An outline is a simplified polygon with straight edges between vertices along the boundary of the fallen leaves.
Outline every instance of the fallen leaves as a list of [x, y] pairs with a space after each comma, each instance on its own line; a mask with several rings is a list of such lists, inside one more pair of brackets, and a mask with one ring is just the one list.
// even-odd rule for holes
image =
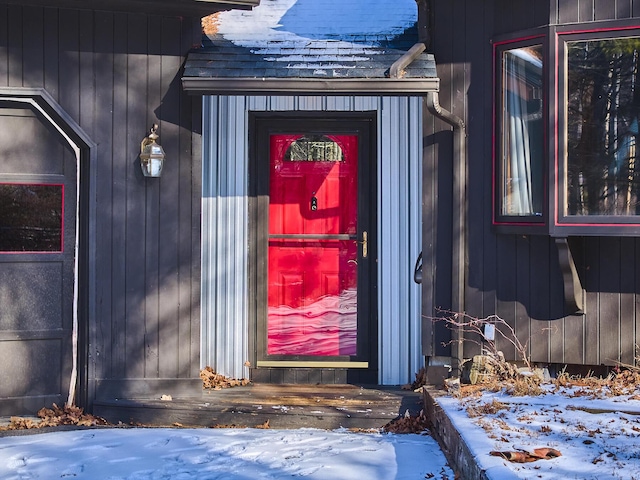
[[591, 376], [583, 377], [575, 377], [562, 372], [554, 381], [556, 387], [555, 391], [558, 392], [563, 388], [567, 389], [574, 388], [569, 396], [576, 397], [605, 398], [626, 395], [637, 395], [640, 388], [640, 372], [635, 367], [631, 369], [622, 369], [618, 368], [605, 377], [601, 378]]
[[203, 33], [206, 35], [214, 35], [218, 32], [219, 20], [219, 14], [215, 13], [205, 17], [201, 19]]
[[[209, 428], [216, 429], [241, 429], [250, 428], [245, 425], [227, 424], [214, 424]], [[270, 429], [270, 422], [268, 418], [264, 423], [255, 426], [252, 428], [259, 429]]]
[[506, 410], [510, 407], [506, 404], [493, 399], [491, 402], [485, 403], [478, 405], [469, 405], [466, 410], [467, 414], [470, 418], [486, 415], [490, 415], [495, 414], [502, 410]]
[[389, 433], [403, 434], [410, 433], [421, 433], [428, 430], [431, 426], [431, 423], [422, 409], [418, 415], [411, 415], [408, 409], [403, 416], [395, 419], [388, 423], [383, 427], [383, 431]]
[[17, 417], [11, 417], [9, 425], [0, 428], [0, 430], [12, 430], [33, 429], [66, 425], [86, 426], [109, 425], [107, 421], [100, 417], [84, 413], [83, 409], [75, 406], [70, 406], [58, 407], [55, 403], [51, 408], [42, 408], [37, 413], [37, 417], [40, 418], [39, 422], [29, 418]]
[[250, 381], [246, 379], [235, 379], [216, 373], [214, 369], [207, 365], [200, 373], [200, 377], [203, 382], [203, 388], [207, 389], [218, 390], [225, 388], [229, 388], [248, 385]]
[[427, 378], [427, 374], [426, 370], [423, 366], [415, 375], [415, 379], [413, 383], [404, 385], [402, 387], [403, 390], [408, 390], [415, 391], [428, 384]]
[[547, 447], [533, 449], [533, 452], [523, 451], [491, 451], [489, 455], [501, 457], [511, 462], [518, 463], [528, 463], [543, 459], [547, 460], [562, 456], [561, 452], [555, 449]]

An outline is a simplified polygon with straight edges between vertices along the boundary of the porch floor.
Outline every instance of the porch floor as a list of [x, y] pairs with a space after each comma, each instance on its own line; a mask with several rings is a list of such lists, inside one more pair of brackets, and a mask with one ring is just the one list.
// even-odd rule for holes
[[379, 428], [408, 411], [414, 415], [422, 409], [422, 394], [396, 387], [366, 387], [350, 385], [309, 385], [254, 384], [246, 386], [217, 390], [204, 390], [201, 396], [185, 399], [159, 400], [140, 399], [101, 401], [94, 402], [93, 413], [113, 423], [121, 422], [125, 424], [203, 426], [230, 425], [252, 427], [263, 425], [267, 422], [270, 428], [320, 428], [324, 429], [349, 428], [366, 429]]

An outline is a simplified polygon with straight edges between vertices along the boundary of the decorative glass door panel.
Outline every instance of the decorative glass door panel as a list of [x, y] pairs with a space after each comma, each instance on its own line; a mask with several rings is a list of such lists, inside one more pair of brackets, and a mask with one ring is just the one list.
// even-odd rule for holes
[[[267, 355], [323, 356], [353, 356], [357, 354], [357, 307], [358, 239], [357, 235], [358, 191], [358, 135], [302, 135], [280, 134], [270, 136], [270, 198], [269, 205]], [[363, 256], [366, 256], [366, 247], [363, 243]]]

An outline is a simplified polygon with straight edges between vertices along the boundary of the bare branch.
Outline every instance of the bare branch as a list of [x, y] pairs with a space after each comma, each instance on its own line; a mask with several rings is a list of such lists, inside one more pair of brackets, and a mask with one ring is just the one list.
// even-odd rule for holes
[[454, 312], [446, 310], [438, 309], [438, 313], [444, 314], [444, 316], [436, 317], [430, 319], [443, 321], [451, 328], [459, 328], [465, 333], [470, 333], [478, 335], [483, 341], [483, 342], [465, 337], [464, 341], [472, 342], [485, 348], [493, 356], [497, 358], [501, 356], [496, 346], [495, 339], [488, 338], [485, 332], [485, 325], [493, 325], [499, 327], [494, 329], [500, 336], [514, 347], [517, 353], [530, 371], [532, 369], [529, 355], [528, 354], [528, 346], [529, 338], [523, 344], [516, 334], [515, 329], [503, 319], [496, 315], [492, 315], [482, 318], [475, 317], [463, 312]]

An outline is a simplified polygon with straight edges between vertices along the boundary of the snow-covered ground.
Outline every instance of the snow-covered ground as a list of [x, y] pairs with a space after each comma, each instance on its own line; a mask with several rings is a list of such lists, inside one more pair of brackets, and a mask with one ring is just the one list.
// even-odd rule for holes
[[[440, 398], [438, 402], [443, 408], [474, 454], [477, 464], [481, 466], [492, 480], [522, 479], [640, 480], [640, 397], [633, 395], [607, 396], [607, 388], [597, 391], [580, 387], [564, 388], [557, 391], [555, 386], [547, 385], [547, 395], [517, 397], [504, 394], [484, 392], [482, 396], [457, 399], [449, 397]], [[490, 452], [531, 452], [537, 448], [552, 448], [559, 451], [562, 456], [550, 459], [543, 459], [528, 463], [513, 463], [499, 456], [493, 456]]]
[[[282, 430], [262, 429], [101, 428], [0, 437], [0, 478], [9, 480], [74, 478], [91, 480], [210, 479], [242, 480], [307, 478], [312, 479], [349, 479], [360, 480], [423, 479], [454, 480], [454, 476], [436, 442], [429, 435], [375, 433], [357, 433], [345, 430], [328, 431], [315, 429]], [[634, 394], [609, 396], [606, 390], [595, 392], [578, 387], [558, 389], [550, 384], [545, 395], [520, 397], [489, 392], [463, 398], [441, 397], [437, 399], [471, 450], [477, 462], [491, 480], [523, 479], [640, 480], [640, 396]], [[560, 452], [561, 457], [514, 464], [494, 452], [531, 452], [539, 448], [551, 448]]]
[[194, 479], [246, 480], [299, 478], [331, 480], [349, 479], [360, 480], [423, 479], [428, 478], [453, 480], [454, 476], [437, 444], [430, 436], [368, 433], [311, 429], [287, 430], [226, 429], [110, 428], [58, 432], [0, 438], [0, 478], [5, 480], [32, 479], [64, 479], [111, 480], [122, 479], [141, 480], [164, 479], [179, 480]]

